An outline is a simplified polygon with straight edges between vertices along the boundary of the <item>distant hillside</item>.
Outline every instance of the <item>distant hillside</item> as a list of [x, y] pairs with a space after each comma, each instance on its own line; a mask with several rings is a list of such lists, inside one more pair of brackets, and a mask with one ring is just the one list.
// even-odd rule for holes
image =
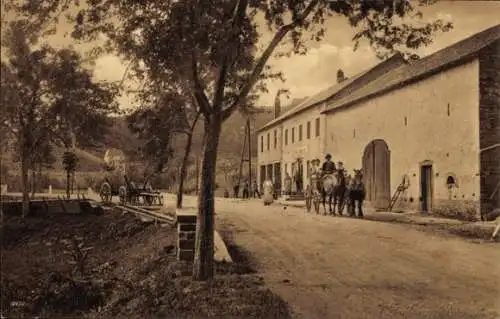
[[[133, 154], [140, 146], [140, 142], [131, 132], [128, 128], [125, 118], [115, 118], [102, 146], [88, 149], [77, 149], [76, 153], [79, 159], [78, 170], [79, 174], [86, 174], [83, 172], [93, 172], [98, 175], [102, 170], [103, 157], [108, 148], [115, 148], [123, 150], [127, 154]], [[223, 125], [219, 145], [218, 162], [230, 162], [234, 171], [224, 174], [221, 169], [217, 173], [217, 182], [220, 187], [216, 194], [220, 196], [224, 188], [231, 188], [229, 179], [237, 174], [239, 166], [244, 137], [244, 128], [246, 124], [246, 117], [236, 111]], [[196, 159], [200, 160], [203, 147], [203, 122], [199, 121], [194, 134], [188, 177], [186, 183], [186, 188], [193, 190], [196, 184]], [[164, 179], [175, 182], [184, 152], [185, 142], [185, 136], [177, 136], [173, 142], [175, 151], [174, 157], [170, 162], [168, 171], [163, 175]], [[256, 171], [257, 137], [254, 131], [273, 119], [273, 111], [269, 109], [253, 115], [251, 122], [252, 136], [253, 176]], [[51, 169], [45, 171], [55, 178], [63, 178], [62, 156], [66, 148], [54, 147], [54, 156], [56, 160]], [[5, 152], [2, 156], [2, 165], [7, 165], [12, 174], [16, 174], [18, 167], [10, 160], [12, 155]], [[248, 164], [244, 164], [243, 173], [246, 177]]]

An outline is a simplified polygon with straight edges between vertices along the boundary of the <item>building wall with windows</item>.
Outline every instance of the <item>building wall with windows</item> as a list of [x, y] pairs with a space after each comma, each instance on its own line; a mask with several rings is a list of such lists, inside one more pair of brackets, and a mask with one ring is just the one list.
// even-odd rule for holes
[[278, 125], [267, 130], [263, 131], [258, 134], [258, 159], [257, 178], [259, 185], [262, 185], [263, 181], [267, 179], [275, 180], [280, 175], [274, 167], [281, 162], [282, 154], [282, 143], [283, 135], [281, 126]]
[[[312, 106], [290, 115], [279, 124], [282, 131], [281, 155], [274, 154], [273, 160], [280, 160], [284, 172], [293, 173], [298, 158], [302, 158], [304, 190], [307, 184], [308, 161], [318, 157], [322, 162], [325, 153], [331, 153], [335, 162], [342, 161], [352, 175], [354, 169], [362, 169], [367, 190], [367, 200], [377, 207], [387, 209], [399, 186], [404, 185], [404, 190], [396, 203], [396, 207], [405, 208], [409, 207], [428, 212], [439, 210], [475, 216], [480, 208], [482, 217], [500, 206], [500, 88], [500, 24], [481, 32], [421, 59], [400, 64], [393, 58], [392, 63], [382, 62], [377, 67], [350, 79], [344, 87], [337, 90], [333, 89], [327, 95], [320, 93], [310, 99]], [[269, 161], [271, 155], [259, 154], [259, 162], [263, 165]], [[267, 129], [273, 129], [275, 122], [270, 122]], [[311, 122], [308, 136], [308, 122]]]
[[322, 158], [324, 143], [324, 132], [323, 128], [324, 124], [324, 117], [320, 113], [322, 109], [322, 105], [317, 105], [287, 120], [282, 124], [284, 132], [283, 154], [282, 161], [284, 178], [287, 172], [292, 178], [299, 169], [301, 174], [304, 190], [308, 183], [308, 168], [310, 165], [310, 161], [316, 158]]
[[[364, 155], [371, 146], [371, 141], [379, 141], [389, 149], [383, 160], [387, 164], [381, 164], [380, 169], [383, 173], [382, 181], [374, 186], [389, 189], [382, 196], [381, 207], [387, 207], [391, 198], [405, 176], [410, 184], [399, 204], [419, 207], [422, 201], [423, 166], [430, 166], [429, 181], [431, 190], [430, 203], [431, 207], [436, 207], [441, 200], [478, 201], [480, 194], [479, 137], [479, 61], [475, 59], [407, 86], [327, 114], [326, 122], [329, 129], [326, 138], [326, 147], [345, 163], [346, 169], [364, 169]], [[382, 148], [378, 153], [385, 152]]]
[[[322, 110], [322, 105], [318, 105], [302, 112], [268, 129], [259, 132], [258, 137], [259, 148], [258, 159], [258, 180], [261, 184], [265, 179], [271, 179], [276, 183], [275, 179], [279, 180], [280, 185], [284, 185], [284, 180], [287, 173], [292, 177], [299, 168], [296, 160], [301, 159], [302, 167], [300, 170], [302, 174], [303, 186], [307, 186], [308, 176], [308, 164], [313, 158], [323, 158], [324, 140], [323, 141], [324, 131], [324, 116], [320, 114]], [[279, 162], [280, 172], [273, 170], [270, 174], [269, 165], [275, 167]], [[274, 132], [277, 132], [276, 145], [274, 143]]]

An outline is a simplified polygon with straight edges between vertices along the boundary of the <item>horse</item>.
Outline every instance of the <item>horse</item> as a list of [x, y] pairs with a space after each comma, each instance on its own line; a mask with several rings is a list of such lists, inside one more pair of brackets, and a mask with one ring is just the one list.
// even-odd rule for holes
[[342, 211], [343, 213], [343, 208], [346, 207], [348, 214], [351, 210], [350, 199], [350, 187], [353, 178], [352, 178], [351, 174], [347, 174], [345, 182], [346, 185], [343, 200], [343, 204], [341, 212]]
[[335, 186], [334, 185], [333, 196], [334, 200], [333, 207], [333, 215], [335, 215], [335, 208], [338, 207], [338, 213], [341, 217], [344, 209], [345, 198], [345, 196], [347, 188], [346, 183], [346, 176], [343, 169], [340, 169], [336, 171], [335, 175], [337, 182]]
[[366, 194], [366, 190], [363, 181], [362, 171], [354, 169], [354, 176], [351, 180], [348, 187], [348, 207], [349, 215], [352, 217], [356, 216], [356, 206], [358, 211], [357, 217], [363, 218], [363, 211], [362, 206], [365, 199]]
[[321, 191], [322, 201], [324, 209], [324, 215], [327, 215], [326, 208], [326, 198], [328, 195], [329, 199], [329, 210], [330, 214], [334, 214], [332, 207], [332, 202], [334, 195], [335, 186], [339, 183], [337, 179], [336, 174], [325, 174], [322, 178], [321, 186], [322, 186], [320, 190]]

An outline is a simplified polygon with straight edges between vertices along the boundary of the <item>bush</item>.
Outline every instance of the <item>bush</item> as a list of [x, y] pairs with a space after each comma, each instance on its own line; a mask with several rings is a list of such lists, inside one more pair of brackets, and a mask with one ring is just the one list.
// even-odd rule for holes
[[457, 201], [449, 200], [439, 203], [433, 210], [433, 215], [446, 218], [455, 219], [463, 221], [478, 221], [476, 207], [476, 203], [472, 201]]

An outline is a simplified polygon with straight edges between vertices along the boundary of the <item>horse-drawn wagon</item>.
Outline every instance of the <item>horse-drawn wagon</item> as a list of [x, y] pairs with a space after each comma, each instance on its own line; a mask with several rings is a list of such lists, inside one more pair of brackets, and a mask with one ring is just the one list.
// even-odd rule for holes
[[124, 199], [123, 203], [142, 204], [150, 206], [155, 204], [159, 205], [163, 205], [163, 198], [162, 193], [153, 189], [151, 184], [147, 181], [141, 184], [137, 185], [132, 181], [129, 180], [126, 175], [124, 177], [126, 184], [124, 195]]
[[125, 175], [124, 176], [125, 185], [120, 185], [115, 177], [112, 182], [110, 177], [105, 177], [103, 182], [101, 185], [99, 192], [100, 197], [103, 202], [107, 203], [111, 202], [113, 196], [118, 196], [120, 204], [128, 204], [137, 205], [142, 204], [150, 206], [155, 204], [159, 205], [163, 205], [163, 197], [160, 192], [154, 190], [149, 182], [138, 185], [132, 181]]
[[123, 187], [124, 188], [125, 186], [119, 184], [119, 182], [116, 176], [105, 176], [98, 190], [98, 193], [102, 202], [107, 203], [111, 202], [114, 195], [115, 196], [120, 196], [124, 191]]
[[306, 189], [306, 208], [309, 213], [313, 205], [318, 215], [320, 208], [320, 204], [322, 201], [324, 209], [324, 214], [327, 215], [326, 204], [326, 199], [328, 196], [329, 211], [330, 215], [336, 215], [336, 208], [339, 216], [342, 216], [345, 206], [347, 206], [349, 216], [355, 216], [355, 203], [358, 210], [358, 216], [363, 217], [362, 207], [366, 192], [362, 178], [361, 170], [354, 170], [354, 177], [347, 175], [344, 169], [338, 169], [332, 174], [325, 174], [321, 177], [316, 173], [312, 174], [309, 184]]
[[163, 197], [160, 192], [153, 189], [147, 178], [143, 183], [138, 185], [128, 178], [126, 172], [126, 168], [132, 166], [131, 162], [126, 165], [123, 152], [115, 150], [108, 150], [104, 157], [103, 168], [106, 172], [103, 180], [96, 191], [98, 192], [102, 201], [108, 203], [112, 201], [113, 196], [118, 196], [120, 204], [128, 204], [137, 205], [141, 204], [150, 206], [155, 204], [159, 205], [163, 205]]

